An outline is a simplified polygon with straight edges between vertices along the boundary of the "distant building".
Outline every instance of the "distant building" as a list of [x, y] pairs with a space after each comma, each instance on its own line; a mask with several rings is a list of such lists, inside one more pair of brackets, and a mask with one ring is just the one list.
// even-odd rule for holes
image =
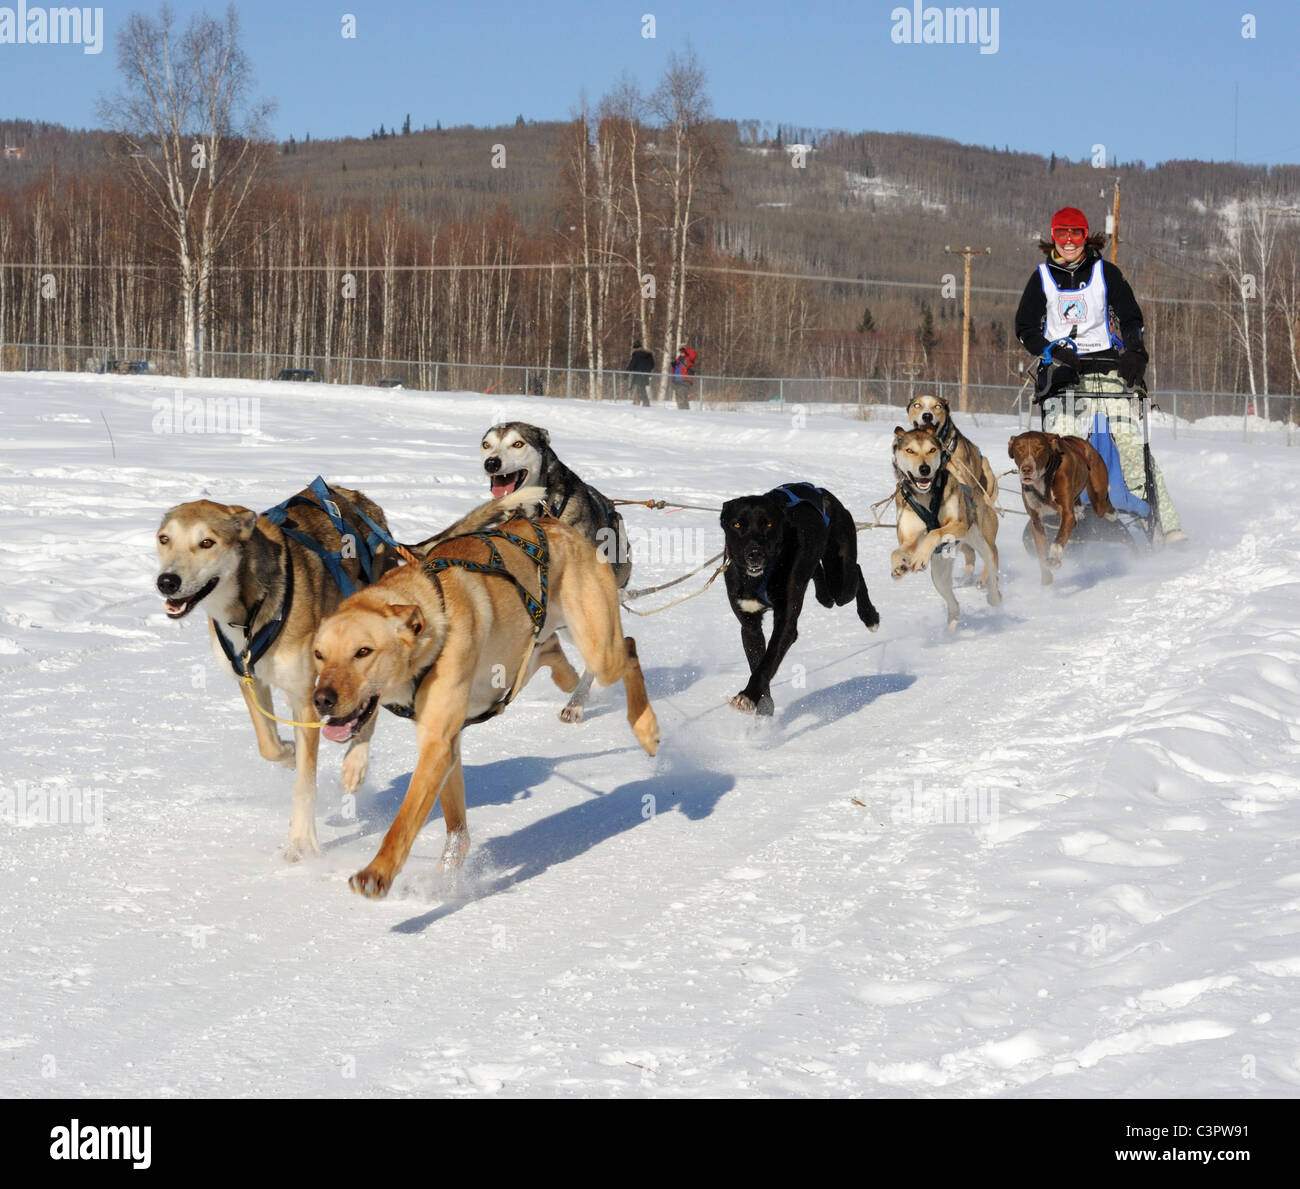
[[4, 158], [7, 162], [8, 160], [22, 161], [26, 159], [28, 149], [28, 145], [16, 146], [6, 143], [4, 147]]

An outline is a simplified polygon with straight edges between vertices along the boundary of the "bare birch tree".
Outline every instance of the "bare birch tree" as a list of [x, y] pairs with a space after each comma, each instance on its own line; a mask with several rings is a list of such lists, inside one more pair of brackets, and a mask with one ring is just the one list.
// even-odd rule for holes
[[252, 80], [248, 60], [239, 45], [239, 23], [232, 5], [221, 21], [200, 12], [180, 31], [171, 8], [164, 6], [156, 19], [137, 12], [130, 15], [118, 46], [118, 63], [125, 89], [101, 104], [101, 115], [118, 134], [118, 156], [172, 245], [182, 309], [182, 336], [186, 375], [193, 375], [201, 366], [213, 272], [220, 251], [237, 225], [263, 156], [259, 141], [272, 106], [250, 99]]
[[[663, 399], [681, 331], [686, 306], [688, 254], [693, 207], [702, 170], [711, 164], [705, 126], [711, 117], [710, 103], [706, 94], [704, 71], [690, 48], [684, 55], [670, 54], [665, 74], [650, 99], [651, 109], [662, 127], [662, 139], [655, 157], [655, 181], [663, 192], [669, 255], [669, 271], [666, 306], [661, 335], [661, 373], [659, 396]], [[676, 401], [681, 408], [689, 408], [684, 390]]]

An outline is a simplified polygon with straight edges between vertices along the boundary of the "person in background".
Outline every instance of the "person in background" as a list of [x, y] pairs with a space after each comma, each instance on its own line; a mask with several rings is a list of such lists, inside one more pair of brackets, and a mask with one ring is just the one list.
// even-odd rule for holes
[[[1143, 337], [1144, 317], [1130, 286], [1117, 266], [1102, 259], [1103, 234], [1089, 235], [1087, 219], [1081, 210], [1068, 206], [1057, 211], [1051, 218], [1050, 239], [1039, 244], [1047, 259], [1031, 275], [1022, 294], [1015, 321], [1016, 336], [1029, 353], [1040, 358], [1049, 347], [1053, 368], [1042, 368], [1042, 377], [1053, 376], [1052, 391], [1041, 391], [1036, 398], [1044, 401], [1044, 431], [1086, 437], [1095, 412], [1106, 413], [1129, 491], [1142, 492], [1146, 481], [1141, 427], [1134, 421], [1128, 390], [1143, 383], [1148, 356]], [[1168, 544], [1186, 543], [1187, 539], [1159, 468], [1153, 463], [1161, 529]]]
[[630, 391], [634, 405], [649, 406], [648, 388], [650, 375], [654, 368], [654, 357], [651, 351], [644, 348], [641, 341], [634, 342], [630, 359], [625, 370], [631, 373], [629, 384]]
[[680, 346], [673, 368], [673, 384], [684, 386], [689, 390], [693, 383], [694, 370], [698, 359], [698, 353], [688, 346]]

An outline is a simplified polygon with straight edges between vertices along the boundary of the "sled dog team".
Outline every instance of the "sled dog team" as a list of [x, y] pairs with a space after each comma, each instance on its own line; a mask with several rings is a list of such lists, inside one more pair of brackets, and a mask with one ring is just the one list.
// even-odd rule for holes
[[[375, 898], [388, 893], [435, 801], [440, 799], [447, 834], [439, 869], [459, 867], [469, 849], [460, 743], [461, 728], [500, 713], [541, 666], [569, 698], [559, 717], [580, 722], [592, 683], [624, 685], [629, 725], [646, 754], [655, 755], [660, 737], [632, 637], [622, 631], [619, 596], [631, 572], [625, 526], [611, 501], [558, 460], [545, 429], [513, 421], [490, 428], [480, 446], [492, 500], [416, 546], [400, 546], [390, 537], [384, 512], [360, 492], [316, 483], [266, 513], [199, 499], [166, 511], [156, 537], [160, 568], [156, 584], [169, 618], [182, 619], [202, 602], [214, 651], [238, 676], [262, 757], [296, 768], [287, 857], [319, 854], [315, 822], [318, 737], [346, 745], [341, 785], [354, 794], [365, 779], [376, 718], [381, 707], [414, 721], [419, 755], [402, 805], [372, 862], [349, 880], [354, 891]], [[751, 678], [729, 703], [742, 712], [772, 715], [771, 681], [794, 640], [807, 586], [824, 607], [852, 605], [871, 632], [880, 624], [857, 559], [857, 534], [851, 515], [831, 492], [795, 481], [765, 494], [727, 500], [722, 509], [727, 597], [738, 620]], [[954, 555], [960, 548], [969, 574], [977, 553], [984, 566], [977, 585], [998, 605], [997, 480], [986, 458], [953, 424], [945, 400], [921, 395], [908, 408], [912, 429], [896, 428], [893, 446], [898, 545], [890, 560], [894, 578], [928, 568], [954, 628], [960, 611], [952, 590]], [[1099, 514], [1111, 516], [1104, 463], [1085, 441], [1031, 432], [1010, 440], [1046, 584], [1074, 525], [1073, 506], [1085, 486]], [[584, 666], [580, 675], [570, 663], [555, 633], [565, 628]], [[1045, 509], [1060, 515], [1060, 530], [1049, 549], [1040, 518]], [[272, 719], [272, 686], [287, 699], [291, 720]], [[275, 721], [292, 724], [293, 742], [281, 740]], [[765, 642], [761, 619], [772, 610], [772, 632]]]

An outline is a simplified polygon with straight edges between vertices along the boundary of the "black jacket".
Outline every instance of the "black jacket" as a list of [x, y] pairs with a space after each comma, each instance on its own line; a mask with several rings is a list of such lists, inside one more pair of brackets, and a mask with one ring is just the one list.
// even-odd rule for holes
[[[1143, 315], [1130, 286], [1116, 265], [1103, 261], [1103, 273], [1110, 310], [1119, 326], [1119, 333], [1125, 349], [1132, 350], [1146, 360], [1148, 356], [1143, 339]], [[1026, 284], [1016, 315], [1015, 328], [1017, 338], [1032, 355], [1040, 356], [1049, 343], [1044, 333], [1047, 308], [1046, 297], [1039, 272], [1036, 268]], [[1047, 262], [1055, 285], [1065, 290], [1082, 288], [1089, 281], [1094, 265], [1101, 255], [1090, 247], [1075, 265], [1067, 267], [1048, 257]], [[1118, 358], [1117, 350], [1108, 349], [1084, 355], [1084, 359], [1099, 362], [1112, 362]]]
[[654, 356], [648, 349], [638, 348], [632, 351], [630, 360], [625, 370], [631, 372], [638, 372], [651, 373], [654, 368]]

